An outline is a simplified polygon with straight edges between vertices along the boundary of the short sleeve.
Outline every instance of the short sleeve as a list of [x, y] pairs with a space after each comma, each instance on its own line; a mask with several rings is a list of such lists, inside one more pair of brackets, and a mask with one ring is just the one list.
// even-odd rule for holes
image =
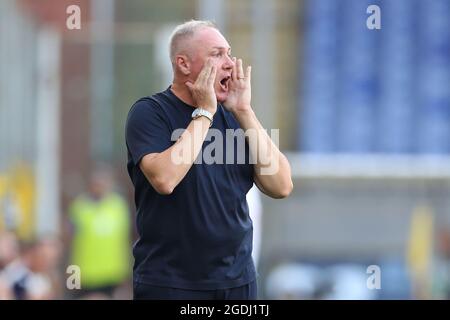
[[170, 126], [160, 106], [154, 101], [148, 98], [137, 101], [130, 110], [126, 124], [126, 143], [129, 152], [135, 165], [137, 165], [144, 156], [151, 153], [159, 153], [169, 148], [172, 144]]

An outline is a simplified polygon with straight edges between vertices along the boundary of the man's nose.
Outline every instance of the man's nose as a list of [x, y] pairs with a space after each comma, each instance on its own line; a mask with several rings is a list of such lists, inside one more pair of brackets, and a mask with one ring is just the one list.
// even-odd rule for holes
[[223, 66], [226, 69], [232, 69], [235, 63], [232, 57], [231, 57], [227, 55], [226, 58], [226, 60]]

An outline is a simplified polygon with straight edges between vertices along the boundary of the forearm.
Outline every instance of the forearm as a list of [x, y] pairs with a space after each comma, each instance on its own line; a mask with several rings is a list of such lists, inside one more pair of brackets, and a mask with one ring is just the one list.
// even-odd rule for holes
[[160, 194], [170, 194], [173, 190], [183, 179], [191, 167], [201, 150], [211, 122], [206, 117], [201, 117], [195, 120], [192, 120], [184, 132], [183, 132], [174, 145], [162, 152], [147, 160], [152, 163], [144, 164], [144, 173], [151, 184]]
[[252, 109], [248, 108], [246, 111], [236, 112], [234, 114], [241, 127], [246, 133], [248, 143], [251, 157], [255, 164], [255, 179], [259, 187], [268, 195], [275, 198], [283, 198], [289, 195], [293, 187], [291, 176], [291, 170], [290, 165], [287, 159], [280, 151], [277, 146], [260, 123]]

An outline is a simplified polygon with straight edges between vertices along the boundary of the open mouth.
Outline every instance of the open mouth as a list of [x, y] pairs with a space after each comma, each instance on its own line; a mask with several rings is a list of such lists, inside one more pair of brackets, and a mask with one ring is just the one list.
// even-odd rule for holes
[[224, 77], [220, 82], [220, 85], [223, 91], [228, 91], [228, 87], [229, 81], [231, 78], [230, 76], [228, 76]]

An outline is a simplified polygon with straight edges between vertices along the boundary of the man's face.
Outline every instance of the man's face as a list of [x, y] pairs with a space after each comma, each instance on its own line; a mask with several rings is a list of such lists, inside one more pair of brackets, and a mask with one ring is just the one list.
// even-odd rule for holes
[[231, 49], [227, 41], [219, 31], [213, 28], [205, 28], [198, 31], [193, 40], [190, 63], [191, 61], [191, 73], [189, 77], [194, 81], [196, 80], [198, 75], [202, 69], [208, 58], [211, 58], [217, 70], [214, 86], [217, 99], [219, 102], [223, 102], [227, 99], [232, 68], [234, 64], [231, 55]]

